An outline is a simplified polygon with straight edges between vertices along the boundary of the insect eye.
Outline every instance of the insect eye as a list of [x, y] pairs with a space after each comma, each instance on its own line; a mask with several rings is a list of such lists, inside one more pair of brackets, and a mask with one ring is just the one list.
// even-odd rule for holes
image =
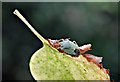
[[81, 53], [79, 49], [75, 49], [74, 52], [77, 54], [75, 55], [80, 55]]

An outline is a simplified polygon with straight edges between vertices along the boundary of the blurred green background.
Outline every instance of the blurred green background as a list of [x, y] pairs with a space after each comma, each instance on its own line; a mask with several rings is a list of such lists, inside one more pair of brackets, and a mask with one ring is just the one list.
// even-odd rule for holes
[[2, 71], [3, 77], [2, 75], [3, 80], [33, 80], [33, 78], [31, 75], [29, 68], [29, 62], [31, 57], [33, 53], [43, 46], [42, 43], [28, 28], [18, 17], [13, 14], [14, 9], [18, 9], [21, 13], [38, 32], [45, 38], [56, 39], [67, 38], [71, 38], [71, 40], [75, 40], [78, 44], [80, 46], [85, 45], [83, 44], [91, 43], [92, 45], [92, 51], [90, 51], [86, 52], [97, 56], [102, 56], [103, 58], [103, 66], [108, 69], [110, 69], [110, 73], [111, 79], [117, 80], [118, 78], [118, 3], [116, 2], [58, 2], [27, 2], [6, 2], [2, 3], [2, 38], [3, 42], [2, 43], [3, 48], [2, 49]]

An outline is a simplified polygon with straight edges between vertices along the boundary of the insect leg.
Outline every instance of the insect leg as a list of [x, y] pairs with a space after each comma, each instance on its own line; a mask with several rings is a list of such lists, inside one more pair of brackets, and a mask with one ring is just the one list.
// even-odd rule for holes
[[57, 40], [61, 42], [62, 41], [64, 41], [64, 39], [59, 39], [61, 40]]
[[72, 42], [78, 46], [79, 45], [75, 42], [77, 41], [74, 41]]

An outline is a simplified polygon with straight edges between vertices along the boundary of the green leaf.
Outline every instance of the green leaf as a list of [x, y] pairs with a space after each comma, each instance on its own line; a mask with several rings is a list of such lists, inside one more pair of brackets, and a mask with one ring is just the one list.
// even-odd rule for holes
[[108, 75], [103, 71], [105, 70], [100, 69], [97, 65], [92, 62], [88, 62], [86, 58], [81, 55], [78, 57], [72, 57], [68, 55], [64, 54], [60, 52], [56, 49], [52, 47], [48, 44], [44, 43], [44, 46], [42, 48], [35, 52], [31, 58], [29, 65], [30, 65], [30, 70], [35, 80], [108, 80], [110, 79], [109, 75]]
[[102, 69], [92, 62], [89, 62], [86, 58], [81, 55], [78, 56], [80, 57], [72, 57], [68, 55], [64, 54], [60, 52], [56, 49], [50, 46], [48, 42], [31, 26], [28, 22], [20, 13], [17, 9], [16, 9], [13, 13], [19, 17], [30, 29], [43, 43], [43, 47], [34, 53], [32, 57], [31, 58], [29, 65], [30, 65], [30, 70], [35, 80], [110, 80], [110, 78], [108, 74], [106, 73], [105, 69]]

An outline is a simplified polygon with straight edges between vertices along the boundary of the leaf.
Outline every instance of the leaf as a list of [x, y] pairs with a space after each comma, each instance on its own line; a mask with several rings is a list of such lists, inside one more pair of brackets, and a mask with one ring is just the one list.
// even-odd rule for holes
[[[79, 55], [78, 57], [73, 57], [64, 53], [59, 52], [59, 51], [51, 46], [50, 46], [49, 42], [42, 37], [28, 22], [20, 13], [17, 9], [13, 12], [13, 13], [19, 17], [30, 29], [43, 43], [43, 47], [34, 53], [33, 56], [32, 56], [29, 64], [31, 73], [35, 80], [110, 80], [109, 71], [109, 70], [104, 69], [101, 63], [98, 67], [98, 65], [96, 65], [103, 60], [101, 58], [90, 55], [85, 55], [86, 57], [83, 55]], [[89, 45], [85, 45], [81, 47], [80, 48], [80, 49], [82, 52], [83, 53], [89, 50], [90, 50], [91, 44], [87, 44]], [[89, 59], [91, 60], [88, 60]], [[97, 64], [96, 63], [97, 61]]]
[[110, 79], [109, 75], [105, 73], [103, 69], [102, 69], [92, 62], [89, 62], [86, 58], [81, 55], [78, 57], [72, 57], [59, 52], [58, 50], [45, 43], [44, 42], [44, 46], [42, 48], [35, 52], [31, 58], [29, 65], [30, 65], [30, 70], [35, 80], [108, 80]]

